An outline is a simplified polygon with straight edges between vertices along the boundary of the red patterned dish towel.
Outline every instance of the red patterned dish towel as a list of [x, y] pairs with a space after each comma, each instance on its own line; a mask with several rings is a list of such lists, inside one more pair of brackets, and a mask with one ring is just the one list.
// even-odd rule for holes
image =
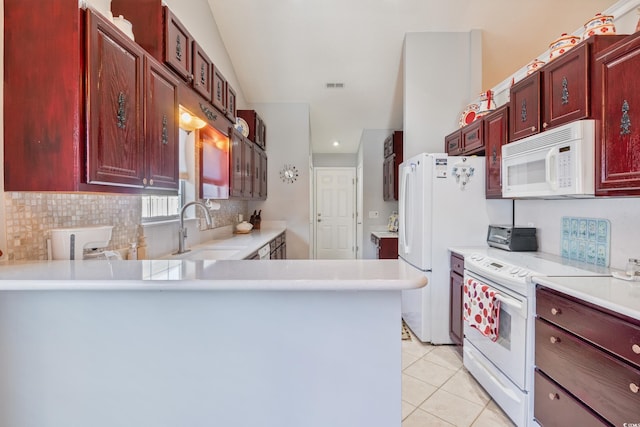
[[472, 327], [476, 328], [479, 332], [488, 337], [493, 341], [498, 340], [499, 330], [499, 324], [500, 302], [495, 296], [499, 293], [487, 285], [481, 284], [471, 278], [467, 278], [463, 288], [463, 300], [464, 304], [463, 311], [463, 317]]

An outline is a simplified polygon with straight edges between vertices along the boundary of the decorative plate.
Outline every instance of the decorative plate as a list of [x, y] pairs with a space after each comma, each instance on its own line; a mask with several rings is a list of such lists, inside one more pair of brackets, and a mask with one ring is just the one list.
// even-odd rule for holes
[[249, 127], [248, 123], [242, 118], [238, 117], [236, 119], [236, 123], [235, 127], [244, 137], [248, 137], [249, 133]]
[[480, 108], [479, 104], [473, 103], [467, 106], [461, 114], [459, 120], [459, 127], [463, 127], [473, 122]]

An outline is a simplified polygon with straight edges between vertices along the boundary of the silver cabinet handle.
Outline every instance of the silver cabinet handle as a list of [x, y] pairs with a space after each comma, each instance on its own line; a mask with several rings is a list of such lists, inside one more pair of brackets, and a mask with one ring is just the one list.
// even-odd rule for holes
[[640, 388], [637, 384], [633, 383], [630, 383], [629, 387], [631, 391], [635, 394], [637, 394], [639, 392]]
[[550, 343], [555, 344], [560, 342], [560, 339], [556, 337], [552, 336], [551, 336], [549, 340], [550, 340]]
[[554, 308], [551, 309], [551, 314], [555, 316], [561, 313], [562, 312], [558, 309]]
[[637, 344], [633, 344], [632, 349], [632, 351], [636, 354], [640, 354], [640, 345]]
[[553, 401], [554, 400], [555, 400], [559, 399], [559, 395], [555, 393], [549, 393], [548, 398], [549, 396], [549, 399]]

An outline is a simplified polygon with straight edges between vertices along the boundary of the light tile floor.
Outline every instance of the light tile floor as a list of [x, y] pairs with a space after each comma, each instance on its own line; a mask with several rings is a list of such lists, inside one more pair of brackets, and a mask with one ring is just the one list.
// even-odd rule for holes
[[462, 357], [453, 346], [438, 346], [422, 343], [414, 336], [409, 340], [402, 340], [402, 427], [437, 427], [441, 426], [476, 427], [512, 427], [515, 426], [463, 366]]

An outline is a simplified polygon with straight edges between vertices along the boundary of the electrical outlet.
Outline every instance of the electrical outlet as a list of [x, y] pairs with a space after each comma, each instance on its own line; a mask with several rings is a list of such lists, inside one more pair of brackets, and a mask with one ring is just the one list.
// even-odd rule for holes
[[369, 217], [370, 219], [374, 219], [379, 217], [379, 212], [377, 211], [369, 211]]

